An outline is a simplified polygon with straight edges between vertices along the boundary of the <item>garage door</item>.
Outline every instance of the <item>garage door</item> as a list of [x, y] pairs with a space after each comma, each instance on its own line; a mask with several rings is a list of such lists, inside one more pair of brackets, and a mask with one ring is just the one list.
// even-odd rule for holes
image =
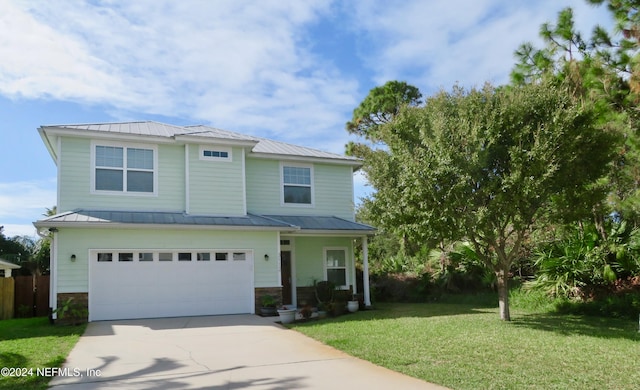
[[254, 313], [253, 272], [253, 255], [251, 250], [203, 250], [195, 252], [180, 250], [173, 251], [131, 250], [94, 250], [90, 252], [89, 283], [89, 321], [106, 320], [248, 313]]

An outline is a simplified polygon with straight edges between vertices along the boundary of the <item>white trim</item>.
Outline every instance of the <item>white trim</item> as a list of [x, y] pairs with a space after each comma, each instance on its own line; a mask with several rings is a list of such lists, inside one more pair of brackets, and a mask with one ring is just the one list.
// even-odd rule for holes
[[257, 152], [251, 152], [249, 158], [264, 159], [277, 160], [311, 164], [314, 163], [319, 163], [343, 165], [350, 165], [356, 167], [360, 167], [364, 164], [362, 160], [350, 160], [338, 157], [333, 158], [329, 157], [318, 157], [308, 156], [290, 155], [273, 153]]
[[53, 311], [52, 318], [56, 319], [58, 315], [54, 312], [57, 308], [57, 297], [58, 275], [58, 233], [54, 231], [52, 234], [53, 235], [51, 243], [50, 252], [50, 293], [49, 304]]
[[190, 157], [189, 148], [189, 144], [184, 144], [185, 152], [185, 213], [188, 214], [190, 213], [190, 166], [189, 155]]
[[[336, 286], [336, 288], [340, 289], [345, 290], [349, 288], [349, 282], [351, 278], [351, 273], [349, 269], [350, 260], [349, 258], [350, 254], [347, 246], [329, 246], [327, 247], [323, 247], [323, 256], [322, 260], [323, 262], [324, 280], [328, 280], [327, 267], [327, 251], [334, 250], [340, 250], [344, 251], [345, 255], [345, 267], [344, 265], [345, 273], [345, 281], [346, 285]], [[342, 269], [337, 267], [332, 267], [332, 269]]]
[[[279, 167], [280, 183], [279, 192], [280, 190], [280, 200], [281, 206], [285, 207], [302, 208], [315, 208], [315, 188], [314, 165], [312, 164], [299, 163], [293, 162], [289, 163], [289, 162], [280, 161]], [[308, 204], [304, 203], [286, 203], [284, 197], [284, 167], [288, 167], [307, 168], [310, 170], [310, 198], [311, 203]], [[302, 184], [297, 186], [303, 186]]]
[[[61, 170], [62, 172], [61, 165], [62, 139], [59, 136], [57, 139], [57, 146], [56, 159], [55, 163], [57, 168], [57, 189], [56, 198], [57, 196], [56, 207], [60, 205], [61, 195], [61, 189], [62, 177]], [[61, 212], [58, 209], [57, 212]]]
[[221, 230], [244, 231], [271, 231], [292, 232], [300, 229], [293, 227], [269, 226], [249, 226], [227, 225], [195, 225], [173, 224], [155, 224], [133, 223], [94, 222], [65, 222], [43, 223], [35, 222], [34, 226], [38, 228], [68, 228], [72, 227], [79, 228], [121, 229], [125, 228], [130, 229], [174, 229], [178, 228], [181, 230]]
[[259, 141], [245, 140], [240, 140], [224, 138], [217, 138], [214, 136], [210, 137], [194, 135], [184, 134], [177, 134], [167, 139], [178, 142], [193, 143], [211, 145], [224, 145], [234, 147], [252, 148], [256, 146]]
[[[213, 144], [209, 145], [199, 145], [199, 160], [213, 162], [233, 162], [233, 155], [231, 147], [223, 147]], [[204, 156], [204, 151], [217, 152], [223, 152], [227, 153], [227, 157]]]
[[351, 260], [352, 260], [350, 265], [351, 277], [351, 281], [353, 288], [353, 292], [352, 290], [353, 295], [358, 293], [357, 287], [356, 274], [356, 270], [354, 244], [354, 240], [351, 240], [351, 248], [350, 246], [351, 254]]
[[241, 158], [242, 182], [242, 186], [243, 208], [243, 215], [247, 215], [247, 204], [246, 183], [246, 177], [245, 156], [245, 152], [244, 148], [242, 149], [241, 150]]
[[[132, 143], [121, 142], [101, 141], [92, 140], [91, 144], [90, 157], [91, 162], [90, 167], [90, 193], [93, 195], [105, 195], [128, 196], [157, 197], [159, 184], [158, 181], [158, 163], [159, 157], [157, 145], [150, 144]], [[96, 160], [96, 146], [116, 147], [123, 148], [123, 191], [115, 191], [95, 190], [95, 184]], [[133, 169], [127, 168], [127, 152], [128, 148], [153, 150], [153, 192], [141, 192], [127, 191], [126, 185], [127, 181], [126, 175], [129, 170], [149, 172], [147, 170]]]
[[40, 128], [48, 134], [60, 137], [61, 136], [69, 136], [77, 138], [85, 138], [109, 140], [113, 142], [140, 142], [142, 138], [144, 142], [148, 142], [168, 144], [175, 143], [174, 138], [170, 137], [159, 136], [139, 134], [131, 134], [116, 132], [108, 132], [92, 130], [65, 129], [49, 127], [45, 126]]
[[376, 231], [372, 230], [368, 231], [356, 230], [306, 230], [308, 229], [303, 230], [297, 229], [295, 233], [291, 233], [290, 235], [295, 237], [298, 236], [314, 236], [337, 237], [346, 237], [361, 236], [364, 234], [370, 235], [374, 235]]
[[362, 240], [363, 266], [363, 283], [364, 303], [367, 307], [371, 306], [370, 292], [369, 275], [368, 252], [368, 237], [363, 235]]

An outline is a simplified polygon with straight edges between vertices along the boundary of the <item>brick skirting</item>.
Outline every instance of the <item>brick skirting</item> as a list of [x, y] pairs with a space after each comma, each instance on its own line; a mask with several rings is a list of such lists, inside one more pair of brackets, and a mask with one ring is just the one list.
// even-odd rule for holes
[[[60, 313], [57, 315], [56, 324], [71, 324], [87, 322], [88, 320], [88, 293], [57, 293], [57, 306], [59, 311], [64, 306], [67, 300], [71, 299], [69, 306], [72, 310], [69, 310], [61, 316]], [[81, 314], [77, 315], [79, 311]]]
[[270, 295], [274, 297], [278, 303], [279, 307], [282, 303], [282, 287], [263, 287], [261, 288], [255, 288], [255, 313], [260, 315], [260, 309], [262, 306], [261, 301], [262, 297], [266, 295]]

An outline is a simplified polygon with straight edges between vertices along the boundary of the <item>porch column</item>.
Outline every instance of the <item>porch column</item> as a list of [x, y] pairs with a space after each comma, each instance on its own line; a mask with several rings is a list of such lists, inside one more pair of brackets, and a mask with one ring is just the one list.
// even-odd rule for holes
[[369, 278], [368, 252], [368, 237], [364, 236], [362, 239], [363, 261], [363, 281], [364, 299], [364, 303], [366, 307], [370, 307], [371, 305], [370, 293]]

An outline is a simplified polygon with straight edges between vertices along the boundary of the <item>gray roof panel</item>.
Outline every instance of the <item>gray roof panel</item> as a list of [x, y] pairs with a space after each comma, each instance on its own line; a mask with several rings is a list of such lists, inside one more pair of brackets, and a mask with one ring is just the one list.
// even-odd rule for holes
[[47, 126], [45, 127], [55, 128], [80, 130], [111, 133], [118, 134], [140, 135], [164, 137], [171, 137], [186, 131], [183, 127], [171, 125], [150, 121], [145, 121], [141, 122], [104, 123], [92, 124], [59, 125], [55, 126]]
[[192, 215], [176, 212], [111, 211], [99, 210], [76, 210], [69, 212], [63, 213], [40, 220], [34, 224], [38, 227], [57, 227], [78, 225], [97, 226], [103, 226], [128, 224], [137, 225], [170, 225], [212, 227], [261, 228], [272, 228], [286, 230], [302, 231], [309, 230], [317, 231], [338, 232], [343, 231], [369, 233], [375, 231], [374, 227], [333, 216], [309, 216], [271, 215], [265, 216], [250, 214], [246, 216], [212, 216]]
[[374, 227], [333, 216], [303, 216], [281, 215], [267, 215], [266, 217], [299, 227], [302, 231], [307, 230], [316, 230], [339, 231], [341, 230], [369, 232], [375, 231]]
[[200, 216], [174, 212], [156, 212], [122, 211], [82, 210], [75, 211], [59, 214], [36, 222], [36, 226], [44, 227], [53, 226], [58, 226], [62, 224], [75, 224], [79, 223], [100, 225], [117, 224], [162, 225], [220, 226], [253, 227], [292, 228], [289, 224], [260, 216], [250, 214], [246, 216]]
[[139, 122], [105, 123], [42, 126], [46, 129], [74, 130], [106, 133], [174, 138], [182, 136], [198, 137], [231, 141], [242, 141], [258, 143], [253, 147], [252, 152], [258, 154], [271, 155], [292, 156], [306, 158], [314, 158], [340, 160], [359, 165], [360, 159], [353, 157], [287, 143], [243, 134], [202, 125], [188, 126], [177, 126], [151, 121], [143, 121]]

